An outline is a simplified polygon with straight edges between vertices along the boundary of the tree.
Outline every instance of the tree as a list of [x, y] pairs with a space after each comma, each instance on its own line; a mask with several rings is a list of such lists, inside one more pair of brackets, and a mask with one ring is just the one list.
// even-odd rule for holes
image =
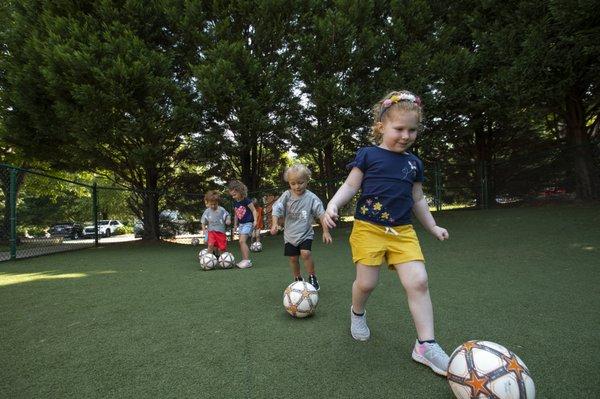
[[584, 200], [600, 199], [600, 174], [598, 154], [594, 157], [592, 135], [597, 129], [600, 110], [600, 56], [600, 27], [597, 16], [597, 2], [589, 0], [574, 2], [562, 0], [554, 0], [542, 3], [535, 1], [515, 2], [512, 18], [505, 20], [510, 28], [519, 32], [521, 46], [509, 71], [513, 83], [510, 87], [519, 93], [520, 104], [524, 107], [539, 107], [545, 110], [548, 115], [556, 115], [561, 119], [566, 137], [564, 150], [572, 153], [571, 161], [575, 182], [577, 197]]
[[[321, 180], [330, 181], [345, 172], [345, 166], [360, 143], [365, 143], [370, 129], [370, 104], [374, 103], [382, 89], [378, 78], [382, 72], [380, 55], [385, 38], [381, 27], [385, 24], [385, 15], [381, 12], [385, 2], [371, 1], [339, 0], [326, 2], [318, 1], [303, 2], [299, 12], [299, 29], [295, 36], [294, 65], [297, 70], [296, 85], [300, 91], [299, 100], [303, 105], [301, 116], [294, 131], [293, 143], [299, 156], [309, 160], [315, 169], [314, 177]], [[322, 195], [329, 199], [335, 191], [335, 184], [328, 184]]]
[[197, 158], [204, 159], [214, 173], [222, 180], [240, 178], [252, 192], [260, 187], [262, 174], [277, 165], [281, 153], [286, 151], [291, 117], [297, 107], [292, 96], [292, 76], [289, 59], [290, 48], [286, 40], [294, 26], [294, 2], [287, 0], [269, 0], [257, 1], [240, 0], [226, 3], [216, 2], [208, 12], [211, 16], [204, 33], [211, 39], [203, 49], [202, 60], [194, 68], [195, 81], [204, 112], [203, 116], [207, 126], [206, 135], [199, 137], [195, 144]]
[[[172, 176], [173, 169], [182, 159], [182, 140], [198, 129], [193, 91], [188, 66], [197, 55], [195, 37], [187, 31], [186, 20], [179, 17], [189, 11], [177, 1], [83, 3], [71, 1], [56, 3], [34, 0], [26, 0], [16, 4], [13, 25], [7, 40], [8, 55], [5, 80], [7, 141], [23, 150], [25, 156], [49, 162], [53, 167], [69, 170], [110, 170], [117, 180], [136, 191], [131, 203], [143, 216], [146, 238], [158, 239], [158, 203]], [[201, 15], [196, 15], [195, 23], [201, 23]]]

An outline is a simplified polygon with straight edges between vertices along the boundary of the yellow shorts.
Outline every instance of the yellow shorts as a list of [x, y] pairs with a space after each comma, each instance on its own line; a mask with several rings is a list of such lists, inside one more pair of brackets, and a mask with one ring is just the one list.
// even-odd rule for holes
[[383, 226], [355, 219], [349, 241], [351, 246], [353, 262], [358, 262], [365, 265], [379, 267], [385, 259], [389, 269], [394, 269], [393, 265], [400, 264], [412, 261], [424, 261], [424, 259], [416, 233], [411, 225], [406, 225], [391, 227]]

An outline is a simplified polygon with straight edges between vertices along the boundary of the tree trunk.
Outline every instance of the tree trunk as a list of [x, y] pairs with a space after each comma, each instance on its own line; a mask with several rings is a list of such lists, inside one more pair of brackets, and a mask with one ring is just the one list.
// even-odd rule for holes
[[600, 199], [600, 177], [598, 169], [594, 162], [592, 152], [592, 148], [585, 124], [586, 120], [582, 96], [579, 90], [573, 89], [566, 97], [566, 110], [565, 114], [567, 141], [572, 148], [573, 169], [575, 177], [576, 189], [576, 195], [578, 199], [585, 200], [589, 200]]
[[252, 163], [251, 145], [244, 145], [240, 150], [241, 172], [241, 180], [248, 188], [250, 192], [252, 189], [252, 166], [251, 161]]
[[155, 170], [149, 169], [146, 174], [146, 184], [145, 191], [142, 195], [143, 201], [142, 208], [143, 206], [143, 222], [144, 228], [142, 240], [156, 241], [160, 239], [160, 230], [158, 206], [160, 196], [157, 191], [158, 187], [158, 174]]

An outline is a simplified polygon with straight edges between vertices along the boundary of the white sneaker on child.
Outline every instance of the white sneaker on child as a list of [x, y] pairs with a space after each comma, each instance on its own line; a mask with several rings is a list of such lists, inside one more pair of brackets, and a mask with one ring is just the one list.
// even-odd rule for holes
[[236, 265], [238, 268], [243, 269], [252, 267], [252, 262], [249, 260], [243, 260], [236, 264]]
[[370, 337], [370, 331], [367, 325], [366, 320], [366, 311], [362, 316], [358, 316], [354, 314], [352, 307], [351, 308], [351, 334], [354, 339], [360, 341], [367, 341]]
[[426, 343], [420, 344], [417, 339], [412, 354], [412, 359], [431, 368], [436, 373], [440, 375], [446, 376], [449, 362], [449, 357], [441, 347], [436, 342], [432, 343]]

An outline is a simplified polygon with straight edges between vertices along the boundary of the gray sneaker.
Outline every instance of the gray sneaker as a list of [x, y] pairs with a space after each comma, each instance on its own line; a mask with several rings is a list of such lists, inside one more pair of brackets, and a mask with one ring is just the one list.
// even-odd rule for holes
[[436, 343], [426, 343], [420, 344], [417, 339], [412, 354], [412, 359], [429, 367], [436, 373], [440, 375], [446, 376], [449, 362], [449, 357], [441, 347]]
[[351, 306], [351, 334], [354, 339], [360, 341], [367, 341], [370, 337], [370, 331], [367, 325], [366, 320], [366, 311], [362, 316], [358, 316], [354, 314]]

